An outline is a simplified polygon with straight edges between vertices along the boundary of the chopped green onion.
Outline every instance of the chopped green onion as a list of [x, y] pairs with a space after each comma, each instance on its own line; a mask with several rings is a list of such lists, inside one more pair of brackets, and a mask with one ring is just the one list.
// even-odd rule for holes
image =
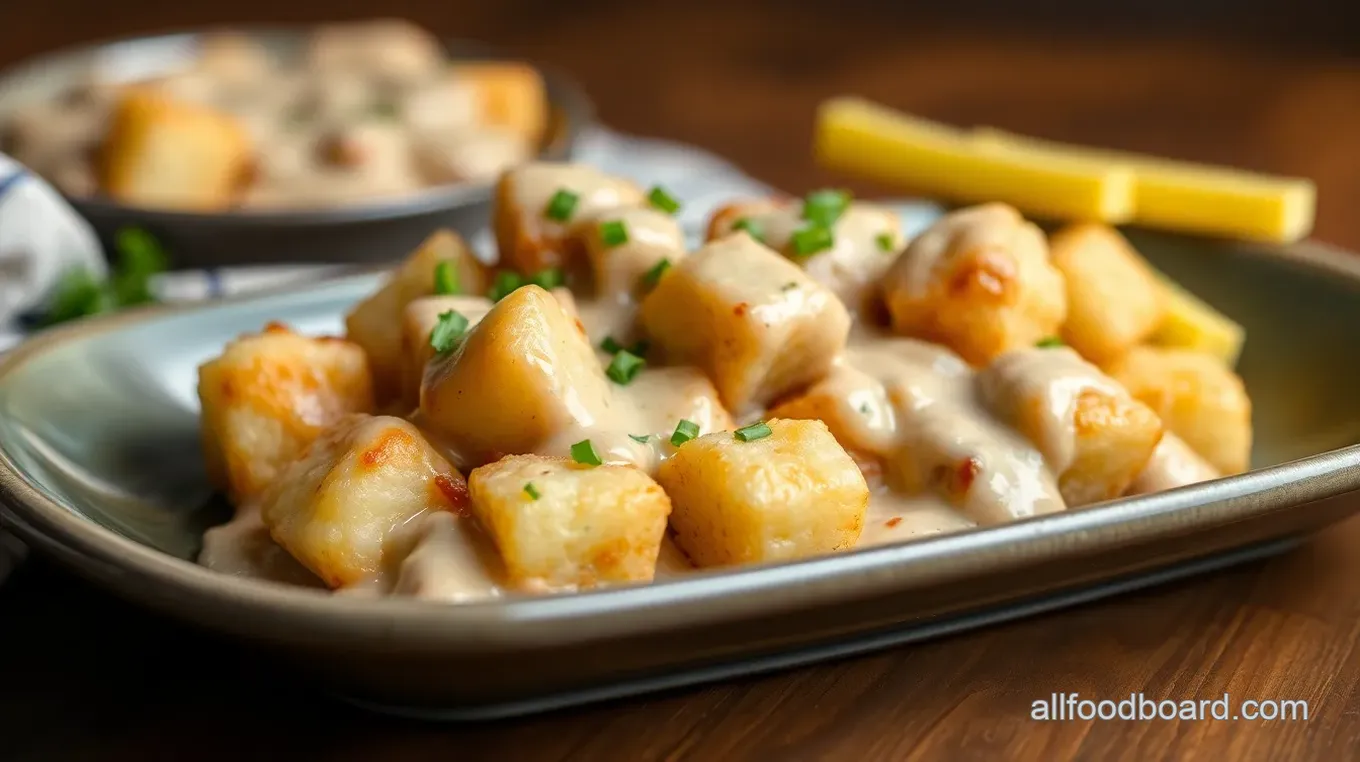
[[795, 289], [799, 286], [796, 282], [788, 282], [781, 287], [781, 291], [787, 291]]
[[697, 437], [700, 430], [697, 424], [688, 420], [683, 419], [678, 422], [674, 431], [670, 439], [671, 444], [677, 447]]
[[815, 224], [794, 233], [792, 240], [794, 251], [798, 257], [809, 257], [815, 254], [833, 247], [834, 243], [834, 236], [830, 228]]
[[551, 198], [544, 212], [547, 218], [560, 222], [565, 222], [571, 218], [579, 201], [579, 195], [566, 189], [559, 189]]
[[1058, 337], [1054, 336], [1050, 336], [1040, 340], [1034, 345], [1038, 348], [1052, 348], [1064, 346], [1064, 342]]
[[605, 221], [600, 225], [599, 232], [601, 242], [608, 247], [613, 247], [629, 242], [628, 232], [624, 222], [620, 220]]
[[643, 285], [648, 288], [652, 288], [656, 286], [664, 273], [672, 266], [668, 258], [663, 258], [645, 273], [642, 277]]
[[534, 273], [527, 282], [537, 285], [546, 290], [551, 290], [564, 284], [565, 282], [565, 277], [562, 270], [558, 268], [547, 268]]
[[570, 453], [572, 458], [575, 462], [587, 465], [598, 466], [602, 465], [603, 461], [595, 450], [590, 440], [586, 439], [572, 445], [570, 449]]
[[630, 434], [629, 437], [634, 440], [642, 444], [647, 444], [650, 438], [650, 435], [634, 435]]
[[459, 276], [452, 261], [441, 261], [436, 265], [434, 273], [434, 294], [439, 295], [454, 295], [460, 292]]
[[733, 230], [744, 230], [752, 238], [758, 242], [765, 243], [765, 232], [762, 225], [757, 221], [751, 218], [742, 218], [733, 225]]
[[502, 299], [525, 284], [524, 280], [518, 273], [508, 270], [502, 270], [496, 274], [491, 287], [488, 292], [488, 297], [494, 302]]
[[538, 500], [542, 495], [532, 482], [526, 482], [522, 490], [533, 500]]
[[627, 350], [619, 350], [614, 356], [606, 370], [606, 375], [617, 384], [626, 385], [632, 382], [645, 365], [646, 361]]
[[812, 192], [805, 199], [801, 217], [817, 226], [828, 227], [834, 224], [849, 206], [851, 197], [847, 191], [831, 189], [825, 189]]
[[762, 421], [737, 429], [734, 433], [735, 438], [743, 442], [749, 442], [761, 439], [770, 436], [772, 432], [768, 425]]
[[645, 357], [646, 354], [650, 347], [649, 342], [643, 339], [640, 339], [628, 350], [639, 357]]
[[895, 249], [895, 241], [893, 235], [885, 232], [876, 236], [875, 240], [880, 251], [887, 253], [892, 253]]
[[655, 186], [648, 192], [648, 201], [653, 207], [672, 215], [676, 214], [681, 209], [681, 204], [663, 188], [660, 186]]
[[450, 310], [439, 315], [438, 322], [431, 332], [429, 341], [431, 346], [440, 354], [450, 352], [456, 345], [467, 329], [469, 322], [467, 318], [454, 310]]
[[624, 346], [611, 336], [607, 336], [600, 344], [600, 348], [606, 352], [614, 354], [624, 350]]

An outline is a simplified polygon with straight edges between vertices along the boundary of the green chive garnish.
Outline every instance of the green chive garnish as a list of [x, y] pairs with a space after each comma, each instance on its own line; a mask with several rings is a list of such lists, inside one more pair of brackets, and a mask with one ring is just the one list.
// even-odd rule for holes
[[887, 253], [893, 252], [895, 248], [895, 244], [894, 237], [889, 233], [882, 233], [876, 236], [875, 240], [880, 251]]
[[562, 270], [558, 268], [547, 268], [534, 273], [529, 279], [529, 283], [539, 286], [547, 291], [565, 284], [565, 277]]
[[749, 442], [761, 439], [770, 436], [772, 432], [768, 425], [762, 421], [737, 429], [734, 433], [735, 438], [743, 442]]
[[600, 344], [601, 349], [611, 354], [617, 353], [623, 350], [624, 346], [611, 336], [607, 336]]
[[570, 449], [571, 457], [575, 462], [587, 465], [596, 466], [600, 466], [603, 462], [595, 450], [590, 440], [586, 439], [572, 445]]
[[559, 189], [551, 198], [544, 212], [547, 218], [560, 222], [565, 222], [570, 219], [579, 201], [579, 195], [566, 189]]
[[697, 424], [688, 420], [683, 419], [678, 422], [674, 431], [670, 439], [671, 444], [678, 447], [684, 443], [698, 437], [700, 429]]
[[453, 263], [449, 261], [442, 261], [437, 264], [434, 271], [434, 294], [439, 295], [454, 295], [459, 293], [460, 289], [459, 277]]
[[817, 226], [828, 227], [832, 226], [848, 207], [850, 202], [850, 194], [844, 190], [825, 189], [812, 192], [805, 199], [801, 217]]
[[502, 270], [496, 274], [491, 287], [488, 292], [488, 296], [493, 302], [500, 300], [525, 284], [523, 279], [516, 271]]
[[430, 336], [430, 344], [440, 355], [452, 350], [466, 331], [469, 324], [468, 318], [453, 310], [439, 314], [437, 325], [432, 330]]
[[1052, 348], [1064, 346], [1064, 342], [1058, 337], [1054, 336], [1050, 336], [1040, 340], [1034, 345], [1038, 348]]
[[660, 186], [655, 186], [648, 192], [648, 201], [653, 207], [672, 215], [676, 214], [681, 209], [681, 204], [663, 188]]
[[814, 224], [795, 233], [792, 239], [793, 248], [798, 257], [809, 257], [815, 254], [833, 247], [834, 243], [834, 236], [830, 228]]
[[627, 350], [620, 350], [614, 356], [606, 370], [606, 375], [617, 384], [628, 385], [640, 373], [645, 365], [646, 361]]
[[524, 486], [523, 491], [533, 500], [538, 500], [541, 496], [541, 494], [532, 482], [526, 482]]
[[752, 238], [758, 242], [765, 243], [765, 232], [762, 225], [756, 220], [749, 218], [742, 218], [733, 225], [733, 230], [744, 230]]
[[629, 437], [634, 440], [642, 444], [648, 444], [651, 435], [631, 435], [630, 433]]
[[656, 286], [664, 273], [672, 266], [668, 258], [663, 258], [647, 271], [642, 276], [643, 285], [648, 288], [652, 288]]
[[602, 222], [599, 229], [600, 238], [603, 244], [608, 247], [614, 247], [628, 242], [629, 238], [627, 229], [623, 221], [619, 220]]

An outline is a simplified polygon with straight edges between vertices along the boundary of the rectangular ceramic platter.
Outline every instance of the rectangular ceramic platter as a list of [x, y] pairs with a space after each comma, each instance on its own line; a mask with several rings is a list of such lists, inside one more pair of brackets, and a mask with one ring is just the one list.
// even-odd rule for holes
[[1157, 266], [1247, 326], [1248, 342], [1240, 367], [1255, 403], [1256, 471], [1230, 479], [995, 527], [789, 564], [702, 573], [658, 584], [582, 594], [449, 606], [397, 599], [366, 601], [220, 576], [191, 564], [202, 529], [223, 519], [222, 505], [210, 502], [197, 442], [196, 368], [234, 337], [276, 319], [308, 332], [339, 332], [344, 311], [378, 283], [372, 276], [186, 310], [91, 321], [33, 342], [0, 365], [0, 481], [21, 533], [99, 582], [131, 598], [207, 627], [262, 642], [342, 693], [368, 704], [438, 716], [475, 717], [539, 709], [843, 655], [1041, 610], [1274, 551], [1357, 510], [1360, 467], [1360, 397], [1352, 393], [1354, 347], [1360, 346], [1360, 276], [1347, 255], [1311, 246], [1288, 253], [1146, 234], [1135, 240]]

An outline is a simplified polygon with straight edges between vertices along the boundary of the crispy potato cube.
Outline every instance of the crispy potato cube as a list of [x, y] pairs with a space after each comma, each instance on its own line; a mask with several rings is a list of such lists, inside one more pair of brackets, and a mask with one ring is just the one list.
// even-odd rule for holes
[[821, 421], [769, 420], [770, 436], [744, 443], [728, 432], [713, 433], [687, 442], [660, 468], [658, 479], [673, 502], [671, 523], [678, 546], [700, 567], [792, 560], [852, 548], [860, 537], [869, 498], [868, 486], [858, 467]]
[[232, 116], [201, 105], [177, 101], [150, 90], [130, 88], [116, 105], [101, 152], [102, 184], [109, 196], [126, 204], [155, 208], [194, 211], [215, 211], [231, 207], [248, 179], [251, 154], [249, 134]]
[[800, 255], [795, 246], [795, 234], [809, 225], [802, 215], [804, 203], [800, 200], [767, 201], [731, 204], [717, 210], [711, 219], [708, 230], [709, 241], [731, 234], [743, 222], [759, 234], [761, 242], [802, 265], [810, 277], [831, 290], [852, 312], [862, 313], [872, 308], [879, 293], [878, 284], [904, 243], [899, 216], [891, 210], [877, 205], [861, 202], [851, 203], [834, 222], [831, 247], [807, 257]]
[[743, 232], [708, 244], [669, 270], [642, 303], [641, 316], [643, 327], [673, 364], [696, 364], [709, 374], [729, 410], [745, 411], [825, 376], [846, 343], [851, 320], [842, 302], [795, 265]]
[[482, 124], [510, 131], [532, 145], [537, 145], [546, 131], [549, 113], [548, 102], [542, 77], [533, 66], [518, 62], [487, 62], [460, 64], [453, 67], [452, 74], [455, 79], [469, 85], [476, 94]]
[[672, 505], [663, 489], [640, 469], [624, 466], [586, 466], [566, 459], [529, 455], [510, 456], [472, 471], [469, 482], [474, 514], [490, 536], [504, 561], [509, 585], [525, 590], [542, 591], [584, 589], [606, 584], [651, 581]]
[[[642, 277], [663, 259], [675, 266], [686, 254], [684, 233], [674, 216], [648, 207], [624, 207], [600, 215], [583, 226], [582, 237], [590, 262], [596, 294], [601, 298], [617, 300], [634, 299], [646, 289]], [[620, 234], [627, 238], [621, 242], [612, 237]]]
[[613, 403], [608, 382], [592, 347], [551, 293], [532, 285], [517, 289], [497, 303], [465, 336], [459, 348], [429, 364], [421, 391], [420, 410], [424, 422], [459, 451], [462, 464], [481, 465], [508, 455], [532, 452], [554, 436], [577, 426], [588, 426], [608, 416]]
[[1219, 471], [1227, 475], [1243, 472], [1249, 468], [1252, 439], [1251, 403], [1241, 378], [1214, 356], [1191, 350], [1137, 347], [1108, 368], [1109, 373], [1126, 387], [1133, 396], [1148, 406], [1160, 416], [1167, 428], [1179, 436]]
[[[789, 399], [770, 409], [769, 416], [781, 419], [819, 421], [826, 425], [833, 436], [866, 476], [880, 473], [882, 453], [869, 448], [873, 446], [862, 441], [852, 413], [845, 410], [850, 403], [846, 397], [835, 394], [831, 386], [820, 384], [814, 386], [805, 393]], [[848, 376], [855, 371], [836, 369], [832, 376]]]
[[1125, 389], [1067, 347], [1019, 349], [1001, 356], [977, 376], [982, 401], [992, 412], [1015, 427], [1037, 447], [1059, 479], [1061, 494], [1070, 508], [1120, 496], [1146, 465], [1163, 433], [1162, 423], [1149, 407], [1130, 396]]
[[[578, 268], [585, 260], [584, 246], [576, 232], [581, 225], [617, 208], [642, 205], [644, 198], [641, 189], [632, 182], [607, 175], [591, 167], [579, 164], [537, 162], [518, 166], [504, 173], [497, 184], [493, 218], [493, 226], [501, 264], [528, 275], [550, 267]], [[559, 192], [575, 197], [570, 203], [560, 202], [557, 208], [548, 209]]]
[[1087, 359], [1099, 364], [1115, 358], [1142, 342], [1159, 326], [1166, 312], [1165, 293], [1152, 269], [1123, 237], [1113, 228], [1097, 224], [1077, 224], [1065, 228], [1052, 235], [1049, 246], [1053, 263], [1065, 277], [1068, 312], [1061, 337]]
[[453, 296], [429, 296], [417, 298], [406, 305], [403, 311], [402, 334], [403, 379], [402, 388], [402, 401], [409, 410], [419, 406], [419, 394], [426, 366], [435, 353], [430, 337], [442, 314], [453, 311], [467, 318], [470, 327], [480, 321], [494, 304], [483, 296], [457, 295]]
[[442, 458], [413, 425], [396, 417], [355, 415], [345, 417], [310, 445], [301, 457], [287, 466], [261, 497], [260, 514], [272, 537], [299, 561], [334, 589], [361, 583], [384, 571], [384, 543], [402, 526], [428, 511], [449, 511], [465, 514], [468, 510], [467, 486], [461, 474]]
[[357, 305], [346, 317], [347, 338], [363, 347], [369, 358], [374, 378], [374, 387], [379, 401], [389, 401], [401, 394], [404, 360], [402, 338], [404, 309], [412, 300], [434, 294], [436, 266], [445, 261], [452, 263], [461, 294], [484, 294], [488, 285], [486, 269], [457, 234], [448, 230], [439, 230], [426, 239], [397, 269], [382, 288]]
[[1057, 335], [1068, 311], [1063, 275], [1049, 262], [1047, 242], [1042, 232], [1007, 205], [994, 203], [959, 210], [942, 218], [914, 240], [889, 268], [883, 281], [884, 297], [896, 333], [944, 343], [975, 365], [983, 365], [1007, 350], [1029, 347], [1045, 337]]
[[1180, 437], [1168, 430], [1155, 450], [1152, 457], [1128, 490], [1128, 494], [1143, 494], [1167, 490], [1219, 478], [1222, 474], [1195, 452]]
[[968, 388], [973, 371], [963, 360], [946, 348], [939, 345], [909, 338], [882, 338], [867, 347], [851, 347], [825, 378], [794, 396], [785, 398], [770, 410], [770, 417], [823, 420], [841, 445], [860, 462], [888, 456], [897, 448], [910, 411], [936, 402], [939, 385], [956, 389]]
[[341, 339], [302, 337], [282, 325], [272, 324], [259, 334], [243, 336], [227, 345], [222, 354], [199, 367], [198, 393], [201, 405], [201, 436], [210, 478], [215, 487], [224, 488], [237, 503], [259, 494], [285, 465], [325, 429], [346, 414], [372, 411], [374, 404], [367, 360], [362, 348]]

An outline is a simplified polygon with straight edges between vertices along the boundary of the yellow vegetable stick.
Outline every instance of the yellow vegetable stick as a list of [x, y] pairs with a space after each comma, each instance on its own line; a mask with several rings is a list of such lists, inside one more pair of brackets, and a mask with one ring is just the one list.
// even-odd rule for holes
[[1243, 327], [1184, 289], [1162, 273], [1156, 273], [1166, 288], [1167, 300], [1167, 313], [1158, 329], [1149, 337], [1148, 342], [1153, 345], [1191, 350], [1212, 355], [1220, 359], [1230, 368], [1235, 367], [1245, 338], [1245, 331]]
[[1019, 136], [992, 128], [978, 128], [971, 133], [973, 142], [980, 147], [1034, 160], [1076, 158], [1127, 167], [1134, 173], [1134, 222], [1148, 227], [1273, 242], [1293, 242], [1307, 235], [1312, 229], [1315, 211], [1315, 186], [1308, 179], [1273, 177], [1225, 168], [1162, 159], [1136, 154], [1087, 148]]
[[974, 145], [962, 133], [856, 98], [836, 98], [823, 103], [818, 110], [814, 150], [821, 166], [958, 202], [969, 203], [992, 201], [1006, 202], [1027, 214], [1049, 218], [1100, 221], [1117, 224], [1129, 220], [1132, 213], [1132, 173], [1124, 167], [1082, 159], [1032, 155], [1002, 147]]

